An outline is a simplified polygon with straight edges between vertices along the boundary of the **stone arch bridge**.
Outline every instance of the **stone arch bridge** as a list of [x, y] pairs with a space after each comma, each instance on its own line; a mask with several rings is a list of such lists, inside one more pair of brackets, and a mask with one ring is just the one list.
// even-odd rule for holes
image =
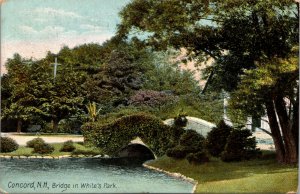
[[[132, 140], [128, 145], [121, 149], [118, 155], [120, 157], [144, 157], [148, 159], [155, 159], [156, 157], [155, 153], [138, 137], [137, 138]], [[216, 127], [216, 125], [207, 121], [194, 117], [186, 117], [188, 121], [186, 127], [183, 128], [186, 130], [190, 129], [194, 130], [205, 137], [206, 137], [208, 132], [212, 130], [213, 127]], [[171, 118], [164, 121], [164, 124], [168, 125], [172, 125], [175, 119]]]

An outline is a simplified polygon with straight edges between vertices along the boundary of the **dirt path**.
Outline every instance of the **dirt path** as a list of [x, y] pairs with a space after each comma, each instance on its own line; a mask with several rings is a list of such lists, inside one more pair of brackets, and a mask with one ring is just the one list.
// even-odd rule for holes
[[1, 133], [1, 136], [4, 137], [10, 137], [16, 141], [19, 145], [26, 145], [26, 142], [38, 137], [42, 138], [45, 142], [50, 143], [62, 143], [66, 141], [71, 140], [74, 142], [83, 142], [83, 140], [84, 140], [82, 135], [48, 135], [50, 136], [44, 135], [25, 135], [13, 133]]

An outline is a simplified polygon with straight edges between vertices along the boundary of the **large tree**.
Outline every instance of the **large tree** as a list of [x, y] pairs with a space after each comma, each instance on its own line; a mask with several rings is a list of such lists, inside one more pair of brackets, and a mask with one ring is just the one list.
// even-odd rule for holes
[[[188, 56], [192, 58], [196, 61], [204, 61], [210, 58], [214, 58], [214, 63], [209, 69], [208, 86], [203, 89], [223, 89], [229, 92], [234, 92], [241, 83], [241, 75], [245, 74], [245, 70], [250, 69], [259, 70], [258, 64], [266, 64], [273, 60], [274, 67], [281, 64], [274, 58], [279, 58], [283, 60], [289, 59], [293, 47], [298, 44], [298, 22], [299, 14], [297, 8], [300, 5], [292, 0], [247, 0], [243, 1], [235, 0], [190, 0], [186, 1], [176, 0], [166, 0], [162, 1], [152, 0], [134, 0], [124, 8], [120, 14], [123, 21], [119, 27], [118, 38], [126, 38], [134, 36], [138, 32], [143, 35], [137, 36], [140, 40], [141, 44], [149, 45], [156, 49], [166, 49], [171, 46], [178, 49], [182, 48], [186, 48], [188, 52]], [[279, 146], [276, 146], [277, 158], [279, 162], [293, 163], [297, 162], [297, 139], [294, 135], [283, 135], [293, 128], [287, 121], [285, 107], [286, 90], [290, 85], [282, 85], [280, 90], [276, 90], [276, 99], [268, 97], [272, 93], [267, 93], [263, 100], [263, 108], [268, 114], [273, 139], [275, 143], [279, 141], [286, 153], [282, 155]], [[298, 123], [298, 113], [297, 108], [294, 108], [293, 119], [293, 123]], [[293, 89], [297, 91], [298, 85], [293, 83]], [[283, 74], [278, 73], [279, 79], [284, 79]], [[282, 135], [279, 133], [277, 129], [281, 129]], [[296, 97], [292, 100], [297, 102]], [[275, 118], [278, 114], [278, 120]], [[296, 139], [296, 143], [292, 143]]]
[[24, 58], [22, 58], [19, 54], [15, 54], [11, 60], [10, 58], [6, 64], [6, 67], [8, 74], [4, 76], [5, 80], [4, 84], [2, 87], [4, 96], [2, 96], [2, 101], [4, 101], [2, 109], [2, 118], [11, 119], [17, 121], [17, 132], [21, 132], [23, 122], [28, 120], [32, 114], [34, 114], [36, 110], [34, 104], [35, 99], [33, 95], [30, 90], [30, 66], [26, 63]]

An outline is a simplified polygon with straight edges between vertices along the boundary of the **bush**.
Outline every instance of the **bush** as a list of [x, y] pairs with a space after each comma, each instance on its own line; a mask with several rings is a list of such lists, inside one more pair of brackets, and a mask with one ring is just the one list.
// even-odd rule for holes
[[187, 130], [183, 132], [179, 139], [179, 145], [178, 145], [175, 147], [167, 150], [167, 156], [175, 158], [185, 158], [188, 154], [202, 152], [204, 148], [204, 146], [205, 138], [200, 134], [193, 130]]
[[196, 153], [191, 153], [186, 156], [188, 157], [186, 157], [189, 163], [199, 164], [207, 162], [209, 162], [209, 158], [205, 152], [198, 152]]
[[236, 129], [232, 131], [228, 137], [225, 149], [221, 154], [221, 159], [226, 162], [235, 161], [247, 160], [258, 157], [261, 154], [259, 149], [256, 149], [256, 144], [255, 137], [251, 137], [252, 135], [251, 131], [247, 129]]
[[16, 141], [9, 137], [1, 137], [0, 142], [1, 140], [0, 151], [3, 153], [12, 152], [18, 149], [19, 146]]
[[35, 144], [33, 151], [33, 153], [45, 154], [49, 154], [53, 152], [54, 151], [54, 147], [52, 145], [45, 143], [41, 144]]
[[214, 127], [207, 135], [206, 147], [208, 151], [212, 156], [219, 157], [222, 152], [224, 151], [227, 141], [227, 139], [233, 129], [233, 128], [229, 126], [222, 120], [218, 123], [217, 127]]
[[184, 127], [186, 126], [188, 121], [185, 114], [179, 114], [175, 117], [174, 118], [174, 126], [177, 127]]
[[168, 149], [166, 153], [167, 156], [170, 157], [176, 158], [179, 159], [185, 158], [186, 156], [189, 152], [190, 151], [185, 148], [186, 147], [180, 146], [176, 146], [176, 147]]
[[32, 148], [33, 148], [37, 145], [41, 145], [46, 143], [45, 142], [42, 138], [35, 138], [31, 140], [26, 143], [26, 146]]
[[154, 107], [163, 105], [169, 101], [175, 100], [175, 98], [173, 95], [162, 92], [151, 90], [138, 90], [134, 95], [130, 97], [129, 102], [130, 105], [139, 106], [141, 106]]
[[61, 149], [59, 150], [62, 152], [71, 152], [75, 150], [76, 149], [74, 145], [72, 140], [68, 140], [70, 141], [63, 142], [65, 143], [63, 144]]
[[188, 148], [192, 151], [190, 152], [197, 152], [203, 150], [205, 141], [205, 139], [202, 135], [198, 133], [194, 130], [187, 130], [180, 136], [179, 143], [180, 145]]

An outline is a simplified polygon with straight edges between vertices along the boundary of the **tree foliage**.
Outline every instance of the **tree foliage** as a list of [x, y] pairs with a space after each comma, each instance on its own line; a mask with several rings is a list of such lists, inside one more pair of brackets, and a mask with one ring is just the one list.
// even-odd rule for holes
[[[140, 38], [141, 44], [149, 45], [158, 50], [164, 50], [170, 47], [178, 49], [187, 48], [189, 58], [201, 62], [213, 57], [215, 63], [206, 70], [209, 85], [203, 89], [213, 91], [224, 89], [229, 92], [239, 90], [240, 84], [247, 88], [243, 75], [249, 70], [258, 74], [252, 75], [257, 81], [252, 82], [247, 79], [250, 86], [258, 82], [268, 82], [275, 77], [262, 73], [271, 70], [277, 72], [278, 81], [289, 80], [285, 74], [281, 74], [277, 66], [281, 66], [282, 62], [289, 58], [294, 46], [298, 44], [299, 22], [299, 3], [292, 0], [248, 0], [244, 1], [230, 0], [191, 0], [187, 1], [175, 0], [158, 1], [152, 0], [134, 0], [125, 7], [121, 13], [122, 22], [118, 31], [119, 38], [127, 38], [133, 36], [137, 32], [144, 32], [144, 39]], [[262, 99], [259, 92], [250, 91], [243, 94], [252, 106], [245, 106], [258, 114], [267, 113], [277, 154], [278, 162], [297, 163], [297, 150], [298, 136], [295, 128], [298, 124], [298, 110], [292, 108], [290, 112], [294, 125], [290, 124], [285, 98], [289, 96], [286, 91], [298, 91], [298, 84], [279, 84], [275, 91], [270, 91], [272, 87], [262, 91], [265, 95]], [[298, 98], [294, 95], [290, 100], [296, 103], [291, 107], [298, 107]], [[282, 129], [283, 138], [282, 139], [280, 129]], [[298, 77], [298, 71], [295, 76], [291, 78]], [[272, 60], [272, 66], [268, 65]]]

